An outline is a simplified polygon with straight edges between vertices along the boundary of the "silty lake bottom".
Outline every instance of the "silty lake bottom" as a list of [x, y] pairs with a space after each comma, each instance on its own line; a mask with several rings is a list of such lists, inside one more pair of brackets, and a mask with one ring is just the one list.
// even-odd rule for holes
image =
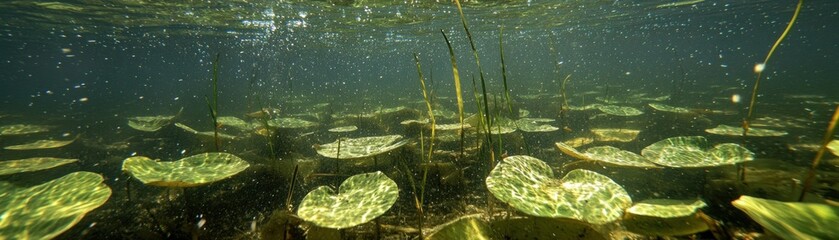
[[0, 174], [0, 239], [839, 239], [839, 144], [832, 129], [837, 120], [839, 62], [839, 2], [833, 1], [528, 1], [402, 2], [380, 1], [235, 1], [189, 2], [68, 0], [0, 2]]

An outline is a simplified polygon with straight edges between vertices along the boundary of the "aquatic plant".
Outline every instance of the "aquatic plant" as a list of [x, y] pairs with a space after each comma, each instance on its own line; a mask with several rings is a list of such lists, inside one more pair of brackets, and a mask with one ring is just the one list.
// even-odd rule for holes
[[50, 126], [43, 125], [21, 124], [13, 124], [11, 125], [6, 125], [0, 126], [0, 136], [23, 135], [29, 134], [46, 132], [50, 130]]
[[733, 206], [743, 211], [751, 218], [762, 226], [768, 231], [784, 239], [835, 239], [839, 238], [839, 228], [836, 227], [839, 222], [839, 207], [824, 204], [810, 203], [791, 203], [759, 198], [744, 195], [732, 202]]
[[35, 157], [31, 158], [22, 159], [14, 160], [4, 160], [0, 161], [0, 176], [13, 174], [26, 172], [30, 172], [54, 168], [60, 166], [72, 163], [78, 162], [78, 159], [71, 159], [48, 157]]
[[747, 136], [749, 132], [750, 124], [753, 115], [757, 97], [757, 94], [760, 83], [762, 73], [766, 66], [769, 60], [776, 49], [785, 38], [791, 29], [797, 18], [798, 17], [803, 5], [803, 0], [799, 0], [793, 15], [785, 29], [770, 49], [765, 58], [763, 62], [756, 64], [754, 69], [757, 74], [753, 88], [748, 109], [747, 116], [743, 120], [742, 126], [743, 130], [742, 135]]
[[641, 153], [646, 159], [656, 164], [664, 166], [681, 168], [690, 167], [707, 167], [734, 164], [754, 160], [754, 153], [743, 147], [737, 144], [731, 143], [725, 143], [716, 145], [712, 147], [704, 137], [700, 136], [679, 136], [665, 139], [652, 144], [644, 148]]
[[68, 140], [39, 140], [32, 142], [17, 145], [13, 145], [4, 147], [4, 149], [9, 150], [32, 150], [43, 149], [58, 148], [63, 147], [72, 143], [79, 138], [78, 134], [75, 138]]
[[594, 224], [602, 224], [614, 221], [620, 218], [626, 208], [630, 206], [632, 202], [626, 190], [606, 176], [586, 170], [579, 169], [570, 171], [563, 179], [554, 179], [553, 171], [545, 162], [529, 156], [518, 155], [505, 158], [492, 171], [486, 181], [487, 188], [497, 198], [523, 213], [533, 216], [555, 218], [568, 218]]
[[458, 115], [461, 127], [459, 135], [460, 135], [460, 157], [463, 157], [464, 153], [464, 109], [460, 77], [455, 55], [453, 49], [449, 40], [444, 31], [441, 29], [441, 34], [442, 34], [447, 45], [451, 63], [456, 94], [458, 110]]
[[456, 219], [435, 227], [427, 237], [422, 239], [429, 240], [447, 240], [470, 239], [496, 239], [494, 232], [490, 227], [488, 222], [484, 221], [479, 214], [473, 214], [460, 217]]
[[136, 156], [127, 158], [123, 161], [122, 170], [147, 185], [167, 187], [191, 187], [204, 185], [221, 180], [229, 178], [241, 172], [250, 166], [247, 162], [232, 154], [219, 152], [212, 152], [194, 155], [176, 161], [166, 162], [157, 161], [143, 156]]
[[336, 229], [345, 229], [371, 221], [389, 210], [398, 198], [398, 188], [396, 183], [382, 172], [378, 172], [360, 174], [349, 177], [341, 184], [337, 191], [327, 186], [321, 186], [308, 193], [301, 202], [297, 212], [299, 217], [320, 227]]
[[217, 53], [213, 61], [212, 66], [212, 97], [211, 101], [206, 95], [205, 100], [207, 105], [209, 109], [210, 117], [212, 118], [214, 133], [214, 141], [215, 151], [220, 151], [220, 141], [218, 137], [219, 124], [218, 121], [218, 63], [220, 55]]
[[403, 139], [402, 135], [387, 135], [385, 136], [381, 136], [354, 138], [340, 138], [331, 143], [318, 145], [315, 148], [318, 154], [325, 157], [340, 159], [355, 159], [375, 156], [395, 149], [407, 144], [408, 140]]
[[75, 172], [42, 184], [31, 187], [22, 187], [6, 182], [0, 182], [0, 215], [2, 219], [0, 223], [0, 239], [52, 239], [76, 224], [89, 212], [101, 206], [108, 200], [112, 193], [111, 189], [103, 183], [104, 179], [100, 174], [89, 172]]
[[150, 132], [154, 132], [159, 130], [163, 127], [167, 125], [171, 124], [180, 116], [183, 111], [183, 107], [181, 107], [179, 111], [174, 115], [166, 115], [144, 116], [129, 117], [128, 119], [127, 125], [133, 129], [141, 131]]
[[661, 236], [682, 236], [707, 231], [709, 227], [698, 215], [701, 208], [708, 206], [701, 200], [683, 200], [661, 199], [648, 199], [634, 204], [634, 205], [626, 210], [626, 214], [622, 222], [627, 229], [633, 232], [646, 235]]
[[812, 162], [806, 178], [805, 179], [802, 190], [798, 198], [798, 201], [802, 201], [806, 193], [808, 192], [815, 180], [815, 173], [819, 164], [829, 145], [831, 145], [836, 126], [839, 121], [839, 105], [837, 105], [833, 115], [830, 121], [824, 137], [823, 142]]

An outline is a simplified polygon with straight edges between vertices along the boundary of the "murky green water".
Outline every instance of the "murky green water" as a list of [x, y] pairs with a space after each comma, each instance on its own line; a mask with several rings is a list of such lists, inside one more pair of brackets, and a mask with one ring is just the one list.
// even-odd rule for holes
[[[416, 239], [654, 239], [658, 236], [705, 239], [766, 237], [831, 239], [839, 237], [832, 226], [839, 224], [839, 158], [822, 145], [836, 135], [825, 134], [839, 101], [836, 63], [839, 50], [839, 3], [828, 1], [805, 1], [793, 26], [763, 68], [752, 114], [748, 113], [758, 68], [795, 13], [797, 1], [470, 1], [462, 3], [470, 40], [453, 1], [80, 1], [7, 1], [0, 3], [0, 159], [0, 239], [45, 238], [76, 239]], [[442, 33], [448, 37], [457, 65], [461, 97], [459, 101], [449, 49]], [[807, 180], [816, 155], [821, 156], [812, 183]], [[748, 135], [743, 137], [743, 118], [751, 120]], [[795, 205], [805, 186], [804, 201], [814, 205]], [[802, 231], [794, 233], [773, 226], [788, 226]], [[741, 195], [786, 202], [766, 202]]]

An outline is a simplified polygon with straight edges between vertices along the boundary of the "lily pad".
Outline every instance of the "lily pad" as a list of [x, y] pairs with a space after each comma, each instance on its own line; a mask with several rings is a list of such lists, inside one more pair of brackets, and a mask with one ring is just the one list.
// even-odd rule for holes
[[658, 168], [658, 166], [650, 162], [645, 158], [635, 153], [609, 146], [599, 146], [586, 149], [584, 155], [585, 155], [592, 160], [600, 161], [615, 165], [624, 166], [635, 167]]
[[554, 122], [554, 119], [540, 118], [521, 118], [515, 122], [519, 129], [525, 132], [550, 132], [559, 130], [559, 128], [546, 124], [541, 124], [543, 123]]
[[473, 239], [495, 239], [493, 232], [488, 223], [482, 219], [479, 214], [470, 215], [464, 216], [434, 228], [427, 236], [424, 240], [450, 240]]
[[[435, 130], [440, 131], [449, 131], [460, 130], [461, 128], [461, 124], [459, 123], [454, 123], [450, 124], [438, 124], [435, 126]], [[467, 123], [464, 123], [462, 127], [464, 129], [466, 129], [471, 128], [471, 125]]]
[[161, 115], [155, 116], [142, 116], [132, 117], [128, 118], [128, 126], [136, 130], [148, 132], [154, 132], [159, 130], [163, 127], [172, 123], [177, 116], [178, 115], [171, 115], [167, 116]]
[[[215, 139], [216, 133], [212, 131], [198, 131], [184, 124], [180, 123], [174, 123], [175, 126], [195, 135], [205, 140], [209, 140], [211, 141]], [[219, 132], [218, 134], [218, 138], [220, 139], [227, 140], [235, 140], [239, 139], [239, 137]]]
[[218, 125], [219, 124], [223, 128], [229, 127], [237, 130], [243, 132], [248, 132], [252, 130], [253, 130], [253, 126], [249, 123], [239, 118], [231, 116], [221, 116], [217, 118]]
[[571, 147], [580, 147], [594, 142], [594, 139], [589, 137], [579, 137], [572, 139], [561, 142]]
[[732, 202], [735, 207], [743, 211], [767, 230], [784, 239], [839, 239], [839, 207], [823, 204], [795, 202], [791, 203], [752, 197], [744, 195]]
[[396, 183], [381, 172], [377, 172], [354, 175], [346, 179], [336, 191], [327, 186], [320, 186], [306, 195], [299, 206], [298, 213], [299, 217], [318, 226], [336, 229], [343, 229], [359, 225], [370, 221], [387, 212], [397, 200], [399, 191]]
[[79, 159], [68, 159], [48, 157], [34, 157], [36, 158], [31, 158], [15, 160], [0, 161], [0, 176], [18, 173], [27, 172], [37, 171], [56, 167], [71, 163], [77, 162]]
[[[499, 218], [491, 223], [491, 228], [496, 231], [495, 237], [490, 239], [546, 239], [603, 240], [610, 239], [597, 231], [590, 224], [570, 219], [542, 218], [541, 217], [513, 217]], [[459, 238], [462, 239], [473, 239], [471, 238]]]
[[337, 132], [335, 133], [342, 132], [352, 132], [357, 130], [358, 128], [355, 126], [341, 126], [343, 127], [338, 127], [332, 128], [327, 131], [332, 132]]
[[234, 155], [227, 153], [215, 152], [194, 155], [171, 162], [163, 162], [151, 159], [147, 157], [141, 156], [130, 157], [124, 160], [122, 170], [127, 172], [145, 184], [154, 186], [175, 187], [188, 187], [204, 185], [231, 177], [235, 175], [249, 167], [248, 163]]
[[[743, 132], [743, 128], [739, 127], [732, 126], [726, 125], [718, 125], [717, 127], [704, 130], [708, 133], [717, 135], [734, 136], [742, 136]], [[757, 137], [771, 137], [784, 136], [788, 133], [784, 131], [773, 130], [760, 128], [750, 127], [749, 129], [748, 136]]]
[[623, 222], [625, 227], [630, 231], [646, 235], [665, 236], [681, 236], [706, 231], [710, 228], [702, 219], [696, 216], [699, 209], [707, 206], [702, 200], [682, 200], [660, 199], [651, 199], [638, 202], [627, 210], [627, 214]]
[[701, 136], [680, 136], [666, 139], [655, 143], [643, 149], [641, 155], [656, 164], [671, 167], [709, 167], [736, 164], [742, 162], [754, 160], [754, 153], [736, 144], [730, 143], [719, 144], [711, 148], [707, 140]]
[[631, 199], [626, 191], [619, 185], [607, 177], [591, 171], [579, 169], [572, 170], [563, 179], [555, 179], [551, 168], [541, 160], [528, 156], [519, 155], [507, 157], [493, 169], [486, 181], [489, 191], [497, 198], [524, 213], [533, 216], [555, 218], [569, 218], [595, 224], [604, 224], [619, 219], [623, 212], [631, 203]]
[[[367, 137], [347, 139], [339, 139], [334, 142], [317, 146], [316, 147], [316, 151], [321, 155], [325, 157], [340, 159], [350, 159], [368, 157], [391, 151], [406, 144], [409, 140], [402, 140], [402, 135], [389, 135], [385, 136]], [[339, 150], [339, 142], [340, 144], [340, 153]]]
[[676, 107], [664, 104], [658, 103], [649, 103], [648, 105], [652, 108], [659, 111], [675, 113], [688, 113], [692, 112], [689, 109], [680, 107]]
[[631, 107], [624, 106], [608, 105], [597, 105], [597, 109], [598, 109], [604, 113], [611, 115], [620, 116], [637, 116], [643, 114], [643, 111], [641, 111], [635, 108]]
[[11, 150], [27, 150], [44, 149], [57, 148], [65, 146], [72, 143], [76, 140], [75, 138], [70, 140], [37, 140], [37, 141], [24, 144], [8, 146], [4, 147], [4, 149]]
[[833, 140], [827, 145], [827, 149], [833, 154], [837, 156], [839, 156], [839, 140]]
[[21, 135], [37, 133], [46, 132], [50, 130], [50, 126], [41, 125], [19, 124], [8, 125], [0, 126], [0, 136]]
[[268, 121], [268, 124], [270, 127], [284, 129], [293, 129], [306, 128], [313, 127], [318, 125], [318, 123], [296, 118], [276, 118]]
[[630, 142], [634, 140], [639, 134], [641, 130], [629, 129], [607, 128], [596, 128], [589, 130], [594, 133], [598, 141], [609, 141], [626, 142]]
[[0, 235], [0, 239], [50, 239], [55, 237], [75, 225], [89, 212], [104, 204], [109, 198], [112, 192], [110, 188], [103, 183], [103, 177], [99, 174], [88, 172], [75, 172], [43, 184], [27, 188], [22, 188], [6, 182], [0, 182]]

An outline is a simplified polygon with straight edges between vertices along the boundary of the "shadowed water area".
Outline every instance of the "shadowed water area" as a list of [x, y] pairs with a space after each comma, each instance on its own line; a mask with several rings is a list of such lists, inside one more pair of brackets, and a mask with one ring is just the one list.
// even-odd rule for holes
[[71, 1], [0, 1], [0, 229], [0, 239], [670, 239], [839, 239], [839, 142], [830, 127], [837, 122], [839, 59], [839, 2], [827, 0], [797, 1], [418, 1], [196, 1], [77, 0]]

